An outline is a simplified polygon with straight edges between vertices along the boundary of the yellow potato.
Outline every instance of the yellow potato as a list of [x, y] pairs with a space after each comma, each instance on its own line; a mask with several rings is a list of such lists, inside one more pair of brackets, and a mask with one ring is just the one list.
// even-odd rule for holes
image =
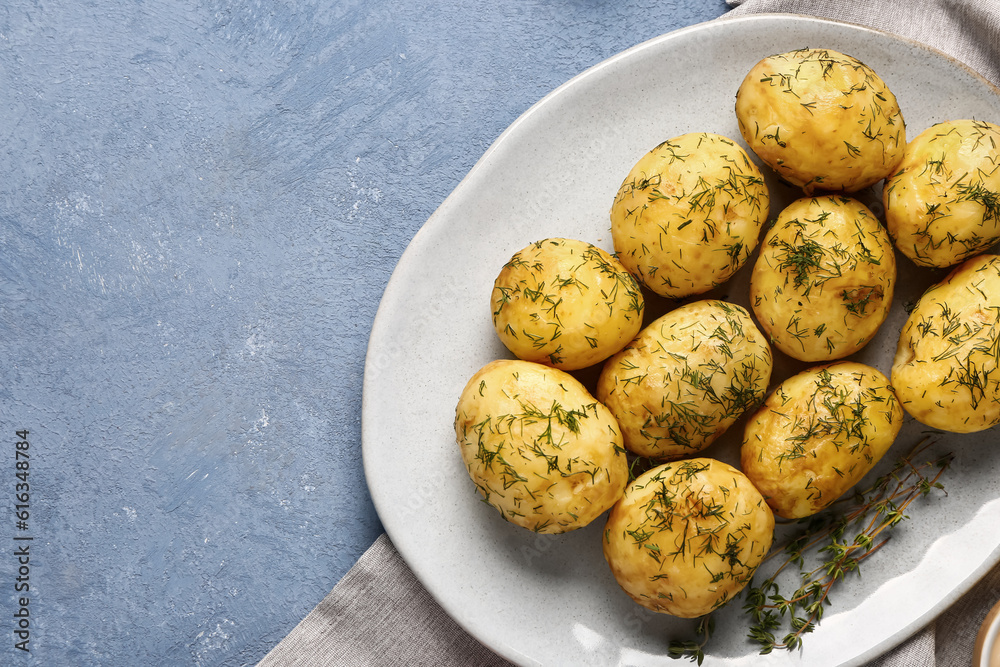
[[904, 121], [895, 98], [884, 82], [872, 69], [850, 56], [830, 50], [803, 49], [764, 58], [748, 72], [737, 93], [736, 114], [742, 136], [753, 151], [785, 180], [804, 189], [808, 195], [816, 191], [854, 192], [871, 185], [886, 177], [901, 160], [906, 141]]
[[791, 357], [805, 361], [828, 361], [852, 354], [864, 346], [880, 328], [890, 310], [896, 279], [896, 262], [891, 240], [875, 216], [860, 202], [840, 195], [798, 199], [784, 209], [765, 237], [751, 275], [750, 291], [751, 307], [774, 346]]
[[689, 456], [709, 446], [747, 410], [763, 398], [772, 370], [772, 356], [764, 336], [755, 326], [748, 312], [741, 306], [720, 301], [704, 300], [681, 306], [651, 323], [623, 350], [606, 362], [598, 380], [596, 395], [617, 418], [623, 432], [626, 448], [639, 455], [661, 459], [674, 459]]
[[622, 498], [610, 512], [603, 538], [604, 555], [617, 582], [637, 603], [651, 610], [686, 618], [701, 616], [724, 604], [743, 589], [770, 548], [773, 539], [774, 517], [760, 493], [740, 471], [727, 464], [708, 458], [696, 458], [665, 464], [646, 472], [629, 485]]
[[561, 533], [585, 526], [617, 502], [628, 480], [628, 468], [621, 434], [613, 415], [593, 398], [581, 384], [568, 373], [536, 363], [517, 360], [497, 360], [486, 365], [469, 379], [456, 408], [455, 433], [467, 471], [486, 502], [499, 510], [504, 519], [539, 533]]
[[886, 377], [876, 369], [859, 363], [845, 361], [809, 369], [782, 382], [747, 423], [741, 450], [741, 468], [763, 495], [776, 514], [786, 518], [799, 518], [812, 515], [828, 506], [852, 487], [878, 462], [893, 443], [902, 425], [903, 411]]
[[1000, 256], [982, 254], [959, 265], [941, 282], [927, 290], [921, 297], [901, 330], [891, 373], [892, 383], [905, 410], [923, 424], [946, 431], [964, 433], [981, 431], [1000, 423], [1000, 273]]
[[690, 133], [664, 142], [640, 159], [625, 179], [614, 200], [610, 214], [614, 248], [623, 265], [652, 291], [662, 296], [678, 298], [702, 293], [728, 280], [745, 262], [757, 244], [760, 230], [769, 212], [769, 194], [760, 171], [743, 150], [730, 139], [711, 133]]
[[1000, 126], [983, 121], [957, 120], [937, 124], [922, 132], [908, 144], [902, 161], [893, 174], [888, 177], [883, 192], [888, 230], [900, 251], [920, 266], [949, 267], [985, 250], [1000, 240]]
[[533, 243], [516, 253], [502, 269], [496, 279], [491, 297], [494, 327], [504, 345], [520, 359], [541, 363], [565, 370], [576, 370], [596, 364], [623, 348], [641, 328], [645, 300], [636, 281], [614, 257], [604, 250], [585, 242], [571, 239], [551, 238]]

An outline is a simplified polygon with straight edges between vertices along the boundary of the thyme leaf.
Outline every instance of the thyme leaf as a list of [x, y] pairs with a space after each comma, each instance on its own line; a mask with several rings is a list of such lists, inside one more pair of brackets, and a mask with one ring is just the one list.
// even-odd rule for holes
[[[910, 517], [905, 513], [914, 501], [944, 487], [940, 480], [954, 456], [949, 454], [921, 463], [917, 462], [931, 444], [930, 438], [924, 438], [887, 473], [880, 477], [867, 489], [846, 500], [850, 505], [849, 509], [837, 511], [841, 501], [822, 513], [799, 520], [801, 530], [786, 542], [774, 545], [762, 565], [776, 562], [769, 576], [759, 583], [751, 581], [741, 594], [744, 600], [743, 609], [748, 618], [747, 636], [763, 656], [781, 648], [790, 651], [802, 648], [805, 636], [819, 625], [825, 609], [831, 604], [830, 593], [836, 584], [852, 574], [859, 573], [864, 562], [889, 543], [891, 530]], [[668, 655], [673, 658], [687, 658], [701, 664], [714, 627], [711, 613], [700, 618], [696, 639], [674, 639], [669, 644]], [[798, 569], [800, 584], [794, 591], [787, 595], [782, 592], [777, 580], [783, 571]]]

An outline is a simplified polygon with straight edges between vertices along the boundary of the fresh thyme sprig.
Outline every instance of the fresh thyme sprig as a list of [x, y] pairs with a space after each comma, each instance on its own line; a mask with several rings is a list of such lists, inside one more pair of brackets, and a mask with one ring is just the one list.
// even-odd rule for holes
[[714, 630], [715, 623], [713, 615], [709, 614], [700, 618], [696, 629], [698, 640], [679, 640], [671, 642], [668, 651], [668, 656], [675, 659], [685, 657], [701, 665], [705, 657], [704, 650]]
[[[744, 590], [744, 609], [750, 621], [747, 638], [758, 645], [761, 655], [777, 649], [793, 650], [802, 647], [804, 635], [813, 631], [822, 618], [824, 608], [830, 604], [829, 595], [836, 583], [852, 572], [857, 572], [865, 559], [874, 554], [888, 542], [893, 528], [907, 518], [906, 510], [916, 499], [926, 496], [934, 489], [944, 490], [940, 479], [954, 456], [948, 454], [919, 464], [914, 462], [931, 444], [930, 438], [924, 438], [886, 474], [878, 478], [872, 486], [846, 501], [854, 503], [845, 511], [837, 511], [841, 501], [822, 513], [800, 521], [804, 528], [794, 539], [773, 547], [764, 562], [783, 557], [768, 578], [758, 585], [753, 582]], [[701, 664], [713, 627], [709, 615], [701, 618], [697, 629], [699, 640], [673, 640], [667, 654], [674, 658], [684, 657]], [[800, 585], [788, 598], [781, 594], [777, 579], [782, 572], [797, 566], [801, 579]], [[809, 557], [822, 561], [816, 566], [806, 563]]]

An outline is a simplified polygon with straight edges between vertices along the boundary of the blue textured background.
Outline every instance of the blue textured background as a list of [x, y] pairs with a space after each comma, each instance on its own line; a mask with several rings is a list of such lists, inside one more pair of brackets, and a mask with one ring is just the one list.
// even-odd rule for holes
[[[384, 286], [409, 239], [502, 131], [540, 97], [587, 67], [650, 37], [723, 14], [724, 0], [591, 0], [357, 1], [11, 0], [0, 6], [0, 501], [0, 663], [59, 665], [253, 665], [317, 604], [382, 530], [365, 488], [360, 456], [361, 379], [368, 334]], [[31, 656], [14, 649], [14, 433], [30, 429], [31, 534]]]

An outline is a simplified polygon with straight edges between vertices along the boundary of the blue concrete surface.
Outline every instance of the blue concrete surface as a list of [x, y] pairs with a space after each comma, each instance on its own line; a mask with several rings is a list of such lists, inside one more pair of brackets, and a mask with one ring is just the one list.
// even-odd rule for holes
[[[360, 455], [362, 373], [368, 336], [383, 288], [409, 239], [503, 130], [541, 96], [589, 66], [658, 34], [722, 15], [724, 0], [471, 0], [466, 2], [270, 0], [9, 0], [0, 7], [0, 500], [0, 663], [7, 665], [253, 665], [319, 602], [382, 530], [366, 490]], [[29, 430], [28, 520], [16, 528], [16, 431]], [[16, 649], [20, 597], [28, 596], [30, 653]], [[17, 592], [18, 550], [30, 544], [30, 593]]]

